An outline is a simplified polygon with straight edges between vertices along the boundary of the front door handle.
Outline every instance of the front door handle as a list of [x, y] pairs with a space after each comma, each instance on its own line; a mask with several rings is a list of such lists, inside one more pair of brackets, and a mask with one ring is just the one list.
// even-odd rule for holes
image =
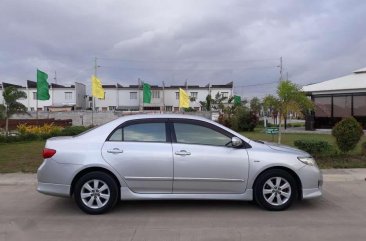
[[182, 156], [191, 155], [191, 153], [185, 150], [179, 150], [181, 151], [176, 151], [175, 154], [178, 155]]
[[124, 153], [122, 152], [124, 151], [117, 148], [114, 148], [106, 151], [109, 153], [116, 154]]

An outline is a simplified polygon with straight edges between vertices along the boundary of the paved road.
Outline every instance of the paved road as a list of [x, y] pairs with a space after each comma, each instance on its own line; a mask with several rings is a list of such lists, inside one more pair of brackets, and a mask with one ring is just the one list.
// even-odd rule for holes
[[211, 240], [268, 240], [297, 240], [320, 240], [345, 241], [366, 240], [366, 170], [325, 170], [325, 178], [324, 197], [321, 199], [297, 203], [290, 210], [282, 212], [270, 212], [259, 209], [256, 205], [248, 202], [212, 201], [138, 201], [121, 203], [110, 213], [100, 216], [92, 216], [81, 213], [72, 200], [46, 196], [35, 192], [35, 176], [22, 174], [0, 175], [0, 240], [45, 240], [49, 241], [58, 240], [73, 240], [77, 241], [92, 240], [168, 240]]

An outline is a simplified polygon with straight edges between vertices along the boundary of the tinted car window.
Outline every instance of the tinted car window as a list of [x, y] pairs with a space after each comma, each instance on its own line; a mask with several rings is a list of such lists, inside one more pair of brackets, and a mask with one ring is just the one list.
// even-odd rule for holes
[[174, 123], [174, 127], [177, 141], [178, 143], [197, 144], [207, 145], [224, 146], [231, 141], [231, 138], [210, 128], [198, 125], [193, 124], [179, 123]]
[[120, 129], [115, 130], [113, 134], [110, 136], [109, 141], [122, 141], [122, 128], [118, 128]]
[[143, 123], [139, 124], [135, 124], [127, 126], [123, 128], [123, 141], [128, 141], [149, 142], [166, 142], [166, 134], [165, 123]]

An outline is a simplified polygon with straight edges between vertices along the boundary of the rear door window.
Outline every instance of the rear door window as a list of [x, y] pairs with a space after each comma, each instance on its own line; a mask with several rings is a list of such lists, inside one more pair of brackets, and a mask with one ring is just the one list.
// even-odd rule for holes
[[110, 141], [114, 141], [137, 142], [167, 142], [166, 133], [166, 127], [164, 122], [159, 122], [157, 123], [139, 123], [128, 125], [124, 127], [116, 129], [108, 139]]

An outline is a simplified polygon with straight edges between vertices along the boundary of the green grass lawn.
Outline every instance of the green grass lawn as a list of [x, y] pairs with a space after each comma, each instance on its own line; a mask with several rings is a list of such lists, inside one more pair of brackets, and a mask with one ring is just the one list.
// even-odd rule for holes
[[[45, 141], [28, 141], [30, 142], [8, 143], [4, 143], [0, 144], [0, 173], [23, 172], [35, 172], [43, 160], [41, 153], [45, 143]], [[317, 161], [320, 167], [325, 168], [349, 168], [366, 167], [366, 156], [361, 154], [361, 143], [366, 141], [366, 137], [364, 135], [362, 139], [354, 151], [353, 151], [348, 155], [342, 155], [336, 152], [334, 155], [325, 157], [317, 158]], [[293, 146], [294, 141], [299, 139], [318, 140], [325, 140], [335, 147], [335, 140], [331, 135], [327, 134], [301, 133], [302, 134], [288, 133], [282, 134], [282, 143], [286, 145]], [[246, 132], [240, 133], [249, 138], [255, 140], [272, 141], [272, 136], [264, 133], [260, 130], [253, 132]], [[274, 141], [278, 141], [276, 135]]]
[[0, 173], [23, 172], [36, 172], [39, 165], [43, 162], [42, 151], [46, 141], [32, 141], [28, 142], [8, 143], [0, 143]]

